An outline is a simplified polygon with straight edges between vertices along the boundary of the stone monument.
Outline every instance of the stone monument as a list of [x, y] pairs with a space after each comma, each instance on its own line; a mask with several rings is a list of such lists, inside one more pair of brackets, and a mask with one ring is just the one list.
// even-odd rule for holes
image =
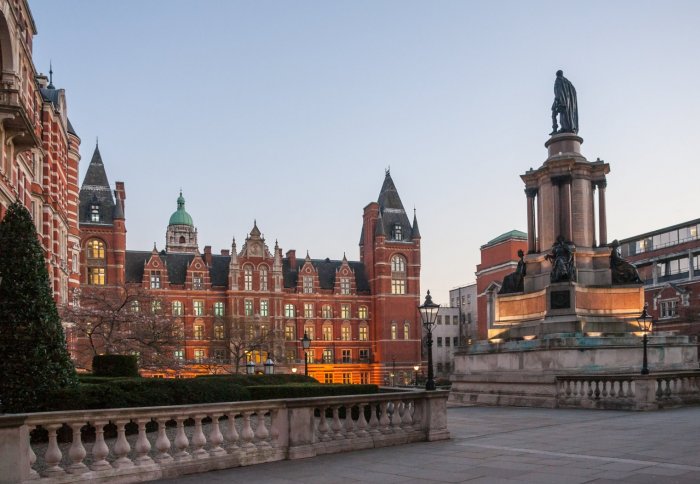
[[[506, 277], [487, 311], [490, 316], [487, 339], [459, 349], [455, 357], [451, 400], [455, 402], [512, 405], [556, 406], [556, 376], [592, 374], [600, 375], [639, 372], [642, 361], [642, 348], [636, 321], [645, 306], [643, 285], [633, 266], [619, 256], [616, 241], [609, 245], [605, 195], [610, 165], [602, 160], [588, 161], [581, 152], [582, 138], [578, 136], [578, 111], [575, 88], [558, 70], [555, 85], [555, 99], [552, 108], [553, 131], [545, 144], [548, 156], [539, 168], [529, 170], [520, 177], [524, 181], [527, 206], [528, 253], [520, 260], [517, 271]], [[654, 371], [698, 369], [696, 346], [686, 337], [667, 335], [650, 336], [649, 365]], [[557, 114], [562, 128], [557, 127]]]

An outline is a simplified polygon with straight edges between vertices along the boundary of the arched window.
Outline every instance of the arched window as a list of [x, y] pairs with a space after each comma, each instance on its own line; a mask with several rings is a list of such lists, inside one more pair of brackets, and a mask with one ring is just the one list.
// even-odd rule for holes
[[367, 319], [368, 315], [368, 308], [365, 306], [360, 306], [358, 309], [358, 318], [363, 319]]
[[341, 327], [341, 340], [344, 341], [350, 341], [351, 339], [351, 328], [349, 324], [343, 324]]
[[406, 272], [406, 261], [404, 257], [400, 255], [394, 255], [391, 260], [391, 293], [399, 295], [406, 294], [406, 281], [407, 277]]
[[359, 341], [368, 341], [368, 333], [369, 333], [367, 324], [364, 323], [359, 325]]
[[105, 246], [104, 242], [98, 239], [90, 239], [87, 244], [87, 267], [88, 285], [106, 285], [106, 261]]
[[315, 338], [314, 326], [311, 324], [306, 324], [304, 327], [304, 332], [308, 337], [309, 339], [314, 340]]
[[333, 317], [333, 313], [332, 308], [330, 305], [323, 305], [322, 308], [322, 317], [328, 319]]
[[105, 245], [101, 240], [97, 239], [90, 239], [87, 244], [88, 250], [87, 255], [88, 259], [105, 259]]
[[391, 323], [391, 338], [392, 340], [396, 340], [397, 338], [397, 324], [395, 323]]
[[251, 266], [248, 265], [244, 267], [244, 290], [251, 291], [252, 289], [253, 271]]
[[409, 322], [405, 322], [404, 325], [404, 332], [403, 336], [404, 340], [406, 340], [410, 339], [410, 324]]
[[186, 240], [184, 236], [180, 236], [179, 241], [180, 244], [185, 244], [186, 242]]
[[268, 289], [268, 271], [267, 267], [263, 266], [259, 269], [260, 284], [259, 286], [261, 291], [267, 291]]
[[333, 338], [333, 329], [331, 324], [324, 324], [322, 328], [323, 340], [326, 341], [331, 341]]

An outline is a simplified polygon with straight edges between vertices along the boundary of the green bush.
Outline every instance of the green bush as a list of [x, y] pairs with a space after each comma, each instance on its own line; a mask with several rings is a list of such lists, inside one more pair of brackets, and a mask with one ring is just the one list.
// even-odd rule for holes
[[108, 354], [104, 355], [94, 355], [92, 362], [93, 376], [110, 377], [139, 377], [138, 366], [138, 358], [134, 355], [123, 355]]
[[195, 378], [198, 379], [212, 379], [229, 381], [244, 386], [279, 385], [298, 383], [319, 383], [316, 379], [304, 375], [288, 374], [258, 375], [236, 374], [224, 374], [222, 375], [202, 375]]
[[366, 384], [361, 385], [355, 384], [307, 384], [268, 385], [260, 386], [251, 386], [247, 388], [250, 392], [251, 396], [253, 400], [279, 399], [288, 398], [304, 398], [330, 396], [368, 394], [378, 393], [378, 386]]

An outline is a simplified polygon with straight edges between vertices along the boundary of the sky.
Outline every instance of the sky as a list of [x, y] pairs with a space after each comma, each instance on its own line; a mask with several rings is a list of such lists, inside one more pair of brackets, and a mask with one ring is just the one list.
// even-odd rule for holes
[[156, 0], [29, 0], [38, 31], [33, 44], [36, 69], [47, 74], [51, 61], [55, 86], [66, 89], [69, 117], [82, 141], [81, 182], [98, 139], [110, 183], [126, 182], [127, 247], [132, 250], [164, 249], [167, 224], [181, 187], [198, 232], [200, 249], [211, 244], [215, 253], [230, 247], [233, 236], [240, 247], [255, 219], [271, 248], [277, 239], [282, 248], [315, 258], [358, 259], [363, 207], [376, 200], [388, 167], [410, 218], [415, 206], [422, 237], [421, 293], [429, 289], [438, 302], [447, 303], [450, 288], [474, 281], [480, 246], [510, 229], [526, 230], [526, 200], [520, 175], [545, 161], [555, 74], [560, 68], [577, 89], [582, 153], [591, 161], [599, 157], [611, 164], [606, 194], [609, 239], [623, 238], [700, 217], [699, 197], [700, 151], [694, 144], [700, 123], [700, 28], [700, 2], [694, 1], [439, 1], [383, 0], [292, 1]]

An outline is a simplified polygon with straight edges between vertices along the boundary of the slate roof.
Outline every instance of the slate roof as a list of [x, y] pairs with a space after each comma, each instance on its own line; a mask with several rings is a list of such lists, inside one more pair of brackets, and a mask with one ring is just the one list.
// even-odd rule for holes
[[67, 119], [67, 130], [69, 134], [74, 134], [72, 135], [78, 136], [70, 120], [71, 119]]
[[402, 240], [409, 241], [413, 239], [413, 230], [395, 185], [389, 171], [387, 171], [385, 177], [378, 199], [378, 203], [380, 207], [381, 219], [382, 227], [378, 227], [375, 231], [375, 235], [383, 232], [388, 239], [393, 239], [394, 229], [396, 225], [400, 225], [402, 229]]
[[113, 224], [115, 203], [99, 150], [100, 149], [96, 146], [93, 156], [89, 165], [80, 190], [79, 198], [80, 202], [79, 215], [79, 223], [85, 223], [92, 224], [90, 215], [91, 205], [98, 204], [100, 213], [100, 220], [99, 224]]
[[44, 101], [54, 104], [57, 108], [59, 104], [59, 91], [52, 87], [47, 87], [45, 88], [39, 88], [40, 92]]
[[[168, 279], [171, 284], [184, 284], [186, 279], [186, 272], [195, 255], [174, 253], [170, 254], [162, 252], [158, 255], [166, 265], [168, 273]], [[152, 251], [126, 251], [125, 274], [127, 283], [140, 283], [143, 279], [145, 265], [152, 255]], [[339, 260], [322, 260], [312, 259], [311, 262], [318, 271], [320, 285], [321, 289], [334, 289], [336, 271], [343, 262]], [[230, 256], [212, 255], [212, 263], [209, 270], [212, 286], [228, 287], [228, 279]], [[358, 292], [369, 292], [370, 289], [363, 263], [349, 260], [348, 265], [355, 271], [356, 287]], [[283, 279], [285, 288], [295, 288], [298, 280], [298, 269], [304, 265], [304, 260], [297, 260], [297, 270], [290, 269], [289, 259], [283, 258]]]

